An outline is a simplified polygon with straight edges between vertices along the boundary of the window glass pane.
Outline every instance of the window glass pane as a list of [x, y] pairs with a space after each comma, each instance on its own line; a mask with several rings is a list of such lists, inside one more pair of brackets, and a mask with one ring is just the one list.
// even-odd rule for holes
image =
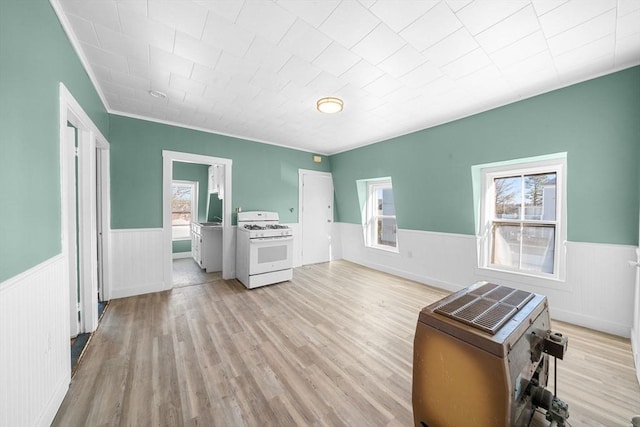
[[397, 234], [396, 219], [394, 218], [377, 218], [377, 244], [389, 246], [396, 247], [396, 232]]
[[394, 196], [392, 186], [390, 181], [377, 180], [367, 183], [367, 234], [366, 245], [370, 247], [377, 247], [382, 249], [397, 250], [397, 230], [396, 213], [394, 203]]
[[171, 188], [172, 192], [172, 197], [171, 201], [172, 207], [172, 237], [174, 240], [181, 239], [190, 239], [190, 225], [193, 219], [193, 215], [192, 211], [195, 207], [196, 188], [195, 185], [180, 183], [173, 183]]
[[373, 192], [375, 199], [375, 215], [380, 215], [382, 212], [382, 189], [380, 188], [375, 188]]
[[523, 228], [522, 247], [522, 261], [521, 270], [541, 272], [553, 274], [555, 238], [555, 226], [526, 226]]
[[382, 204], [381, 208], [383, 215], [396, 215], [395, 211], [393, 194], [393, 190], [390, 188], [383, 188], [382, 191]]
[[491, 263], [515, 268], [518, 268], [520, 264], [520, 225], [513, 225], [495, 224], [493, 227], [493, 233], [492, 240], [493, 244], [491, 256]]
[[520, 219], [522, 183], [522, 177], [506, 177], [504, 178], [498, 178], [494, 179], [495, 200], [495, 217], [501, 219]]
[[190, 186], [172, 185], [172, 225], [189, 225], [191, 221], [191, 215], [192, 191]]
[[525, 219], [530, 220], [546, 220], [555, 221], [556, 182], [556, 173], [548, 173], [546, 174], [526, 175], [524, 179], [525, 187]]

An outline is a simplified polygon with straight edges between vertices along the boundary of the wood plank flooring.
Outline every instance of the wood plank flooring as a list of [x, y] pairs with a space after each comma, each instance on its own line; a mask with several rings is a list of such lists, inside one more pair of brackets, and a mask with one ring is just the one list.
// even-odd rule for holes
[[[237, 281], [218, 280], [159, 293], [112, 301], [86, 353], [55, 420], [54, 426], [180, 426], [184, 425], [223, 426], [409, 426], [413, 425], [411, 401], [412, 349], [417, 316], [422, 307], [445, 296], [445, 292], [344, 261], [296, 268], [293, 281], [248, 291]], [[633, 415], [640, 414], [640, 389], [635, 378], [629, 341], [554, 321], [554, 329], [569, 335], [569, 351], [558, 367], [558, 396], [569, 403], [572, 426], [628, 426]]]

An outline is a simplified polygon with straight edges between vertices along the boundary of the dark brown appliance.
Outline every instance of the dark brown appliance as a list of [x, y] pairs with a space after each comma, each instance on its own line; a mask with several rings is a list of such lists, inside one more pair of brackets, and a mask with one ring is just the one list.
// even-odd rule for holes
[[419, 315], [414, 342], [413, 389], [414, 425], [421, 427], [447, 427], [472, 426], [477, 427], [528, 426], [537, 407], [546, 412], [546, 418], [554, 425], [562, 426], [569, 415], [567, 405], [546, 389], [549, 365], [549, 355], [562, 359], [567, 347], [567, 338], [550, 330], [550, 320], [547, 300], [544, 296], [491, 283], [479, 282], [424, 308]]

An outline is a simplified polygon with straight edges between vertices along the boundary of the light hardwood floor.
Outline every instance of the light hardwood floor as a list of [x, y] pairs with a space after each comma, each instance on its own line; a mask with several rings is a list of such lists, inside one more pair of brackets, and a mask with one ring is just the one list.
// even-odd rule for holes
[[[247, 291], [239, 282], [218, 280], [159, 293], [112, 301], [83, 359], [53, 425], [60, 426], [100, 426], [105, 425], [154, 426], [158, 425], [283, 426], [291, 425], [412, 426], [411, 386], [413, 337], [419, 310], [448, 293], [343, 261], [296, 268], [293, 281]], [[569, 336], [569, 351], [558, 367], [558, 396], [569, 403], [571, 426], [629, 426], [632, 415], [640, 413], [640, 388], [636, 381], [628, 340], [554, 321], [553, 328]]]

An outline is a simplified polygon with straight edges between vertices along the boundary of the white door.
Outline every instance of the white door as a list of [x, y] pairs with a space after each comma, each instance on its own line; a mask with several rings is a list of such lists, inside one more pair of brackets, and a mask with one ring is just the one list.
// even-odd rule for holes
[[631, 333], [632, 335], [631, 339], [633, 350], [632, 348], [636, 371], [637, 378], [640, 383], [640, 248], [636, 248], [636, 261], [630, 263], [635, 265], [636, 272], [635, 293], [634, 319]]
[[98, 303], [106, 300], [104, 296], [104, 241], [103, 237], [104, 229], [104, 220], [102, 215], [104, 208], [104, 202], [103, 185], [102, 181], [103, 177], [103, 151], [99, 149], [96, 149], [96, 210], [97, 254], [97, 277]]
[[72, 127], [68, 127], [65, 142], [62, 163], [63, 161], [63, 169], [66, 173], [66, 185], [69, 208], [66, 220], [67, 222], [69, 253], [68, 261], [69, 281], [70, 327], [70, 337], [74, 337], [78, 335], [80, 331], [80, 313], [79, 296], [78, 263], [77, 226], [77, 184], [76, 180], [77, 168], [76, 143], [76, 129]]
[[329, 172], [299, 171], [301, 187], [300, 193], [301, 205], [301, 233], [302, 261], [303, 265], [326, 262], [330, 261], [331, 255], [331, 231], [333, 220], [333, 188], [332, 177]]
[[96, 329], [98, 322], [98, 249], [97, 206], [97, 160], [96, 139], [92, 133], [80, 128], [78, 142], [78, 181], [77, 185], [78, 191], [78, 226], [80, 298], [79, 299], [81, 315], [80, 324], [81, 332], [92, 332]]

